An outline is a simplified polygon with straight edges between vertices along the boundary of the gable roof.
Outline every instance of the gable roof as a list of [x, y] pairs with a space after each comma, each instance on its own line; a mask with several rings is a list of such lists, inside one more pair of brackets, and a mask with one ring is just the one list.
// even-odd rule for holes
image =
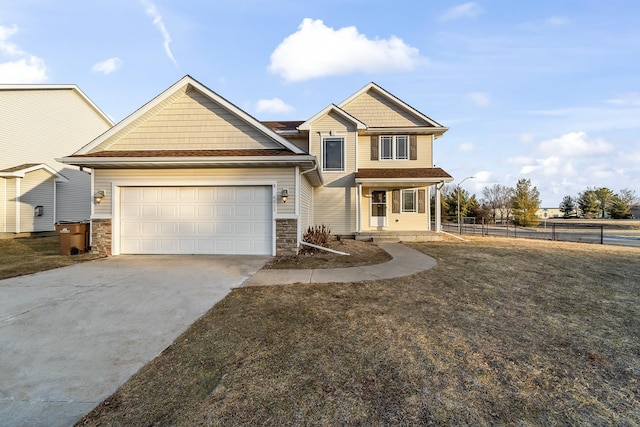
[[371, 90], [375, 91], [390, 101], [395, 104], [428, 123], [434, 127], [447, 129], [440, 124], [403, 101], [373, 82], [371, 82], [337, 105], [342, 108], [355, 99]]
[[34, 171], [42, 169], [46, 171], [55, 177], [56, 181], [63, 182], [69, 182], [69, 180], [64, 176], [47, 165], [45, 164], [35, 164], [31, 163], [29, 164], [24, 164], [0, 170], [0, 177], [11, 177], [24, 178], [26, 174]]
[[315, 115], [298, 126], [298, 130], [310, 130], [311, 126], [311, 123], [332, 111], [336, 113], [356, 125], [356, 129], [367, 129], [367, 125], [362, 122], [348, 113], [338, 106], [334, 104], [331, 104]]
[[0, 84], [0, 91], [38, 91], [61, 90], [70, 90], [74, 92], [110, 126], [115, 125], [111, 118], [107, 115], [75, 84]]
[[181, 92], [185, 93], [194, 89], [198, 91], [219, 105], [227, 111], [242, 120], [255, 129], [282, 147], [296, 154], [304, 154], [303, 150], [283, 137], [279, 135], [273, 130], [227, 100], [202, 84], [190, 76], [186, 75], [159, 95], [117, 124], [100, 136], [74, 153], [74, 155], [79, 155], [88, 154], [102, 144], [117, 136], [117, 134], [125, 130], [130, 126], [135, 126], [135, 122], [164, 102], [176, 94]]

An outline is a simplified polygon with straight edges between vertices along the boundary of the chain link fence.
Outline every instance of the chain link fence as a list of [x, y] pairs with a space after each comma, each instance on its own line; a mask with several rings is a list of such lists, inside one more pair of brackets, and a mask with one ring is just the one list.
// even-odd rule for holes
[[454, 234], [537, 239], [544, 240], [578, 242], [601, 244], [608, 244], [640, 247], [640, 222], [636, 228], [622, 228], [607, 224], [575, 223], [542, 222], [535, 227], [520, 227], [508, 221], [502, 224], [493, 224], [477, 223], [476, 219], [472, 217], [461, 218], [461, 224], [457, 223], [455, 218], [450, 221], [443, 220], [442, 225], [442, 231]]

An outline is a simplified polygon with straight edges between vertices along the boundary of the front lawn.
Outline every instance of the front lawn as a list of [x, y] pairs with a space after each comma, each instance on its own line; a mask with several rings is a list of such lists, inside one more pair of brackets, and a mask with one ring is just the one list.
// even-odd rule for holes
[[100, 258], [100, 255], [88, 254], [82, 254], [70, 256], [66, 256], [60, 255], [59, 236], [51, 236], [49, 237], [21, 238], [11, 239], [0, 239], [0, 280], [8, 278], [37, 272], [70, 265], [92, 259]]
[[411, 246], [438, 259], [436, 268], [405, 278], [361, 283], [237, 288], [173, 343], [84, 419], [78, 425], [442, 425], [639, 425], [640, 417], [640, 249], [513, 239], [475, 238], [470, 242], [436, 242]]

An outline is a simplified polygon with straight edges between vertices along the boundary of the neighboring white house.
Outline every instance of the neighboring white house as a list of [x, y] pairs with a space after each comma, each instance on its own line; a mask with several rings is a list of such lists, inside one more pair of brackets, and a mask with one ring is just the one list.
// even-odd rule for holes
[[372, 82], [338, 105], [332, 104], [308, 120], [295, 122], [260, 122], [191, 77], [185, 76], [150, 102], [72, 155], [61, 159], [64, 163], [93, 169], [92, 186], [95, 200], [91, 217], [93, 250], [107, 254], [289, 254], [298, 252], [303, 232], [309, 225], [328, 225], [334, 234], [355, 235], [395, 232], [425, 238], [438, 238], [440, 212], [435, 212], [436, 228], [431, 231], [430, 193], [440, 196], [439, 187], [454, 179], [442, 169], [433, 167], [433, 144], [447, 129]]
[[56, 159], [76, 150], [113, 126], [113, 122], [75, 85], [0, 85], [0, 233], [7, 235], [33, 232], [52, 231], [57, 220], [88, 220], [91, 212], [91, 179], [89, 171], [81, 171], [78, 167], [59, 163]]

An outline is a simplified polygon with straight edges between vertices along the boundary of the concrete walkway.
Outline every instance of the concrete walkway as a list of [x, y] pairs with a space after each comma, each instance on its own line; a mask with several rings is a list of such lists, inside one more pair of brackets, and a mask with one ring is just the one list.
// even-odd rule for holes
[[392, 256], [392, 260], [381, 264], [355, 267], [328, 269], [297, 270], [265, 269], [259, 271], [243, 284], [246, 286], [263, 286], [283, 284], [304, 283], [358, 282], [362, 281], [386, 279], [401, 277], [421, 272], [434, 267], [437, 263], [435, 259], [400, 243], [381, 243], [377, 245]]

